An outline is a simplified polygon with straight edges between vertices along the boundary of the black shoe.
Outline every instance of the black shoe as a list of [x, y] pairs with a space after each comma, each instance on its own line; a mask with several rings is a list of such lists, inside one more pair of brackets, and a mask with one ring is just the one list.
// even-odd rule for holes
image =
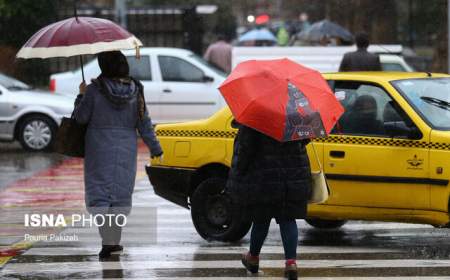
[[289, 279], [290, 280], [297, 280], [298, 278], [297, 265], [295, 264], [289, 264], [291, 265], [286, 265], [285, 270], [285, 278]]
[[119, 254], [123, 252], [123, 246], [119, 245], [112, 245], [111, 252], [113, 254]]
[[121, 252], [122, 250], [123, 252], [123, 246], [119, 245], [104, 245], [103, 244], [102, 249], [99, 253], [99, 258], [102, 259], [108, 258], [111, 257], [112, 252], [113, 254], [116, 253], [116, 254]]
[[241, 258], [242, 263], [249, 272], [254, 273], [252, 274], [258, 273], [259, 269], [259, 259], [256, 257], [251, 257], [249, 253], [242, 255], [242, 260]]

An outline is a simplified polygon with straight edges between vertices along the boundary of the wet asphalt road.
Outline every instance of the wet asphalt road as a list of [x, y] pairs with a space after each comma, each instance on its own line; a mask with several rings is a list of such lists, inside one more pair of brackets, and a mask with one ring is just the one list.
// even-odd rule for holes
[[[239, 259], [241, 253], [247, 250], [249, 239], [248, 235], [240, 242], [231, 244], [208, 242], [200, 238], [191, 222], [189, 212], [156, 196], [146, 178], [141, 176], [137, 183], [133, 200], [134, 205], [133, 216], [124, 232], [122, 243], [125, 247], [123, 254], [114, 257], [105, 262], [98, 262], [99, 237], [96, 228], [77, 227], [64, 230], [60, 233], [65, 236], [77, 235], [78, 241], [46, 241], [36, 242], [21, 254], [14, 257], [0, 270], [0, 279], [242, 279], [250, 277], [241, 266]], [[450, 279], [450, 229], [439, 229], [426, 225], [373, 222], [349, 222], [340, 229], [326, 231], [314, 229], [302, 221], [298, 221], [300, 237], [298, 252], [300, 279], [350, 279], [359, 280], [396, 279], [433, 280]], [[1, 153], [1, 173], [5, 172], [10, 175], [3, 175], [0, 180], [2, 187], [19, 178], [31, 176], [37, 172], [61, 162], [62, 158], [51, 154], [30, 154], [22, 151], [13, 145]], [[261, 257], [261, 272], [255, 276], [267, 279], [282, 279], [283, 251], [277, 225], [273, 223]], [[74, 182], [79, 185], [82, 180], [78, 172], [66, 173], [80, 167], [80, 162], [69, 162], [73, 165], [64, 169], [65, 161], [58, 171], [42, 174], [41, 177], [48, 181], [48, 174], [71, 182], [71, 192], [77, 193], [83, 186], [75, 187]], [[39, 178], [33, 179], [28, 183], [39, 182]], [[5, 237], [8, 233], [4, 231], [0, 236]], [[82, 204], [82, 199], [78, 198], [78, 204]]]
[[18, 142], [6, 143], [0, 143], [0, 191], [9, 184], [20, 179], [29, 177], [39, 171], [58, 164], [65, 157], [52, 153], [48, 153], [42, 152], [36, 153], [24, 151]]

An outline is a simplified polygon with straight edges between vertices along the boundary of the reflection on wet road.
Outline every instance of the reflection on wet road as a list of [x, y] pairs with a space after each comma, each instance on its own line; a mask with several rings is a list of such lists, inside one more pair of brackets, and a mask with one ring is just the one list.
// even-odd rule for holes
[[[42, 242], [36, 244], [24, 254], [13, 259], [2, 271], [4, 277], [20, 277], [26, 279], [99, 279], [103, 278], [156, 279], [235, 279], [247, 277], [247, 273], [242, 269], [239, 258], [248, 244], [248, 236], [238, 244], [208, 243], [199, 237], [191, 223], [189, 212], [174, 206], [154, 195], [147, 180], [142, 180], [137, 184], [134, 199], [136, 213], [150, 205], [157, 207], [157, 242], [143, 242], [141, 226], [150, 221], [144, 212], [141, 218], [142, 224], [131, 225], [125, 230], [123, 242], [125, 249], [124, 253], [106, 262], [98, 262], [98, 237], [95, 229], [79, 230], [80, 242]], [[450, 274], [449, 246], [450, 232], [446, 229], [437, 229], [423, 225], [388, 223], [369, 223], [353, 222], [347, 224], [339, 230], [319, 231], [300, 221], [299, 265], [301, 275], [315, 279], [328, 279], [326, 277], [357, 277], [352, 279], [362, 279], [376, 276], [385, 277], [410, 276], [419, 276], [426, 277], [416, 279], [441, 279]], [[259, 276], [272, 279], [282, 276], [283, 252], [276, 224], [273, 223], [267, 244], [263, 249], [261, 266], [263, 271]]]
[[[125, 247], [123, 254], [117, 255], [105, 262], [99, 262], [97, 256], [100, 245], [97, 228], [74, 228], [66, 229], [61, 233], [69, 235], [75, 234], [80, 238], [76, 241], [43, 241], [35, 243], [31, 248], [13, 258], [5, 265], [0, 273], [0, 279], [110, 279], [115, 278], [138, 279], [243, 279], [249, 277], [240, 264], [240, 254], [246, 251], [249, 242], [248, 235], [239, 243], [227, 244], [216, 242], [209, 243], [200, 238], [192, 225], [189, 212], [170, 203], [156, 196], [141, 170], [133, 199], [134, 207], [132, 214], [134, 218], [125, 228], [122, 243]], [[350, 279], [361, 280], [394, 279], [435, 280], [450, 279], [450, 230], [415, 224], [350, 222], [337, 230], [323, 231], [312, 228], [303, 221], [299, 221], [300, 234], [298, 262], [302, 279]], [[261, 271], [259, 277], [269, 279], [282, 279], [284, 255], [277, 226], [273, 222], [269, 236], [261, 256]], [[58, 176], [63, 176], [70, 182], [70, 187], [77, 203], [81, 205], [82, 173], [71, 168], [66, 168], [65, 164], [75, 164], [70, 159], [55, 169], [60, 171], [53, 181], [55, 187], [53, 195], [64, 189], [64, 184], [58, 183]], [[19, 190], [24, 182], [31, 184], [46, 181], [53, 171], [42, 171], [39, 178], [24, 180], [14, 183]], [[78, 206], [70, 202], [70, 190], [66, 190], [67, 202], [59, 202], [72, 209]], [[6, 230], [3, 226], [0, 238], [7, 238], [14, 230]], [[143, 165], [148, 155], [145, 151], [141, 153], [139, 165]]]
[[39, 171], [55, 165], [62, 161], [64, 157], [57, 154], [44, 152], [34, 153], [27, 152], [22, 149], [19, 143], [15, 142], [16, 143], [0, 143], [0, 191], [8, 185], [20, 179], [29, 177]]

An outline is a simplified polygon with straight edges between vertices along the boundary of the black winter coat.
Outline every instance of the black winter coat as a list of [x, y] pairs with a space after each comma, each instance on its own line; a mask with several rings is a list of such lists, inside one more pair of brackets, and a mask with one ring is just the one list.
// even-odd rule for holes
[[262, 221], [273, 217], [278, 220], [295, 219], [301, 219], [306, 217], [308, 199], [310, 198], [312, 181], [310, 166], [305, 146], [309, 141], [279, 142], [257, 131], [245, 126], [241, 126], [235, 139], [231, 170], [226, 190], [238, 206], [243, 208], [246, 215], [253, 221]]
[[346, 53], [343, 58], [339, 68], [339, 72], [360, 71], [382, 71], [382, 68], [379, 55], [371, 53], [366, 50], [362, 49], [358, 49], [357, 51], [353, 52]]

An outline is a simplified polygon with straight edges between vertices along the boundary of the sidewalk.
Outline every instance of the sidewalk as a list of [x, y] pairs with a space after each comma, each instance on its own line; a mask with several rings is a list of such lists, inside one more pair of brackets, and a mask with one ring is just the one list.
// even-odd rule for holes
[[[33, 245], [34, 242], [25, 240], [25, 234], [30, 234], [34, 235], [56, 233], [61, 230], [53, 228], [41, 228], [33, 229], [29, 227], [25, 229], [24, 222], [24, 214], [41, 213], [50, 209], [58, 213], [81, 212], [84, 208], [84, 190], [83, 159], [68, 158], [58, 165], [37, 173], [29, 178], [23, 179], [13, 183], [0, 192], [0, 211], [2, 214], [0, 217], [0, 269], [13, 257], [21, 254]], [[149, 155], [148, 150], [144, 144], [140, 142], [138, 153], [138, 166], [137, 181], [146, 178], [144, 166], [148, 163]], [[149, 187], [148, 191], [152, 191]]]

